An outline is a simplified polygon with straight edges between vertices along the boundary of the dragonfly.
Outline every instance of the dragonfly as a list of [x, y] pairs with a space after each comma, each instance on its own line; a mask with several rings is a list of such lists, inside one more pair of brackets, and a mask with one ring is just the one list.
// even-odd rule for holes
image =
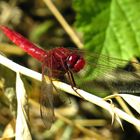
[[[75, 80], [74, 82], [73, 72], [76, 73], [83, 69], [85, 65], [85, 61], [83, 57], [74, 51], [72, 51], [69, 49], [62, 47], [58, 47], [51, 50], [47, 51], [41, 48], [40, 48], [31, 42], [20, 34], [5, 26], [2, 26], [1, 24], [0, 28], [7, 37], [15, 44], [21, 48], [30, 55], [34, 58], [35, 58], [43, 64], [42, 67], [42, 80], [43, 78], [42, 86], [41, 105], [40, 112], [41, 110], [41, 115], [45, 123], [46, 128], [49, 129], [50, 129], [52, 124], [54, 120], [54, 114], [53, 99], [53, 95], [49, 92], [52, 92], [52, 86], [49, 87], [45, 81], [45, 76], [44, 76], [47, 70], [47, 74], [50, 80], [51, 84], [53, 84], [52, 79], [53, 78], [58, 78], [66, 74], [70, 82], [72, 87], [79, 96], [81, 96], [74, 88], [76, 85]], [[49, 107], [48, 112], [44, 111], [47, 110], [43, 107]], [[46, 90], [46, 94], [45, 92]]]
[[[122, 68], [117, 69], [122, 73], [120, 75], [117, 70], [117, 72], [115, 76], [111, 73], [115, 70], [116, 66], [121, 67], [128, 63], [130, 61], [113, 58], [103, 55], [99, 58], [100, 55], [96, 54], [91, 54], [93, 55], [88, 54], [87, 60], [80, 51], [68, 49], [69, 48], [59, 47], [55, 48], [47, 51], [39, 47], [31, 42], [20, 34], [5, 26], [1, 25], [0, 29], [12, 42], [21, 48], [31, 56], [36, 59], [42, 63], [42, 85], [40, 113], [44, 123], [45, 123], [46, 129], [50, 129], [53, 122], [54, 122], [55, 118], [54, 112], [52, 88], [54, 87], [52, 79], [54, 78], [58, 79], [66, 74], [67, 76], [70, 84], [77, 94], [80, 94], [73, 88], [77, 86], [74, 78], [73, 74], [82, 71], [87, 65], [87, 71], [88, 69], [88, 64], [92, 66], [95, 72], [94, 73], [95, 77], [100, 80], [100, 73], [102, 76], [101, 75], [102, 86], [107, 81], [109, 81], [109, 87], [114, 87], [118, 90], [116, 91], [122, 92], [122, 88], [124, 92], [133, 92], [138, 88], [140, 88], [140, 76], [134, 72], [127, 71], [120, 69]], [[129, 83], [127, 88], [124, 85], [124, 80], [125, 82], [130, 81], [136, 81], [136, 84], [129, 90], [128, 91]], [[50, 84], [46, 83], [45, 80], [45, 76], [46, 72], [49, 78], [50, 82]], [[94, 63], [92, 62], [88, 62], [88, 57], [89, 59], [93, 58], [94, 59]], [[132, 64], [139, 66], [140, 66], [140, 64], [136, 62], [132, 62]], [[116, 83], [117, 79], [114, 78], [119, 78], [118, 86]], [[121, 87], [119, 90], [117, 86]], [[139, 94], [140, 93], [140, 89], [138, 89]], [[86, 73], [90, 73], [90, 69], [89, 71]], [[115, 83], [111, 82], [115, 80]], [[97, 72], [96, 68], [98, 68]], [[114, 88], [112, 89], [114, 92]]]

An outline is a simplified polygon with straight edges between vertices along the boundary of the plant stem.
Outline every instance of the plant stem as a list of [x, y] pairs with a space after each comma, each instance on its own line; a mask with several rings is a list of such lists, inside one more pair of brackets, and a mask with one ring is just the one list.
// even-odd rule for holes
[[[80, 89], [77, 89], [76, 87], [76, 91], [86, 100], [92, 103], [98, 105], [96, 106], [100, 106], [100, 107], [105, 109], [108, 110], [111, 115], [114, 113], [115, 113], [121, 118], [136, 126], [140, 127], [140, 121], [137, 119], [129, 115], [116, 107], [112, 108], [112, 106], [103, 99], [92, 94], [87, 92]], [[0, 64], [1, 64], [16, 72], [18, 72], [32, 78], [37, 80], [40, 81], [42, 80], [42, 75], [39, 73], [22, 66], [18, 64], [16, 64], [16, 63], [1, 55], [0, 56]], [[66, 91], [66, 92], [79, 97], [77, 93], [73, 90], [71, 86], [65, 83], [58, 81], [53, 81], [53, 83], [56, 87], [56, 88], [60, 89], [64, 91]]]
[[45, 3], [56, 18], [62, 26], [64, 29], [68, 34], [73, 41], [77, 46], [79, 48], [83, 48], [83, 44], [82, 43], [76, 34], [67, 22], [63, 17], [59, 11], [57, 9], [51, 0], [44, 0]]

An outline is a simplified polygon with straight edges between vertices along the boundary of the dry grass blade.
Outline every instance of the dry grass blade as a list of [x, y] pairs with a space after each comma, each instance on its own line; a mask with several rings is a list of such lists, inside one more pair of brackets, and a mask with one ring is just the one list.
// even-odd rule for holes
[[8, 54], [12, 55], [10, 54], [19, 55], [20, 56], [24, 54], [25, 52], [21, 50], [21, 49], [14, 45], [11, 45], [7, 43], [0, 43], [0, 51], [4, 53]]
[[17, 71], [16, 84], [16, 88], [17, 102], [18, 104], [17, 109], [17, 113], [16, 128], [16, 140], [28, 140], [26, 139], [30, 140], [32, 139], [31, 134], [28, 123], [28, 114], [26, 106], [27, 108], [27, 95], [25, 90], [24, 85], [20, 77], [20, 75]]
[[134, 95], [126, 94], [118, 94], [118, 96], [121, 96], [128, 104], [140, 114], [140, 97]]
[[115, 111], [115, 106], [112, 101], [113, 100], [109, 99], [108, 100], [110, 103], [112, 110], [111, 114], [112, 116], [112, 120], [111, 124], [113, 125], [115, 120], [118, 122], [122, 129], [123, 130], [124, 130], [121, 120], [119, 116]]
[[82, 43], [76, 34], [70, 26], [66, 21], [61, 14], [57, 9], [51, 0], [43, 0], [46, 4], [50, 10], [56, 18], [60, 23], [65, 30], [73, 41], [77, 46], [79, 48], [83, 48], [83, 44]]
[[[117, 99], [115, 100], [120, 101], [117, 103], [119, 103], [124, 111], [131, 116], [135, 117], [134, 115], [130, 110], [126, 104], [125, 101], [134, 109], [139, 113], [140, 112], [139, 107], [140, 109], [140, 105], [139, 103], [140, 97], [128, 94], [121, 94], [115, 93], [115, 94], [108, 96], [105, 98], [103, 99], [108, 100], [109, 100], [113, 101], [110, 99], [115, 98]], [[123, 130], [124, 130], [120, 119], [118, 115], [114, 113], [113, 117], [112, 115], [112, 119], [113, 121], [115, 117], [116, 119], [120, 125], [122, 129]], [[140, 126], [135, 125], [135, 127], [136, 127], [139, 132], [140, 130]]]

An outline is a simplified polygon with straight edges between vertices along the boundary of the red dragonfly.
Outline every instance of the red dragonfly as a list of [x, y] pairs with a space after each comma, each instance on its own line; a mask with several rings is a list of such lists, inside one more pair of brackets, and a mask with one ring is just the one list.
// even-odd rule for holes
[[[18, 33], [5, 26], [0, 26], [0, 28], [7, 37], [14, 43], [25, 51], [30, 55], [35, 58], [39, 61], [43, 63], [42, 70], [43, 80], [45, 82], [44, 77], [45, 70], [47, 69], [47, 74], [51, 81], [52, 78], [58, 78], [66, 74], [70, 80], [72, 87], [76, 86], [73, 76], [73, 72], [77, 73], [78, 72], [84, 67], [85, 63], [85, 61], [83, 57], [74, 51], [72, 51], [69, 49], [62, 47], [55, 48], [49, 51], [46, 51], [38, 47], [32, 43], [27, 39]], [[47, 93], [42, 92], [41, 98], [41, 103], [42, 105], [40, 109], [41, 109], [41, 115], [47, 129], [51, 129], [50, 128], [54, 120], [54, 114], [53, 101], [53, 97], [51, 93], [52, 87], [47, 86], [48, 85], [44, 82], [43, 83], [42, 87], [42, 91], [43, 91], [47, 91], [46, 92]], [[43, 108], [46, 106], [51, 108], [49, 108], [47, 113], [46, 111], [47, 110]], [[47, 87], [45, 86], [50, 87], [47, 90], [43, 88], [46, 88]]]
[[[14, 43], [25, 51], [30, 55], [35, 58], [39, 61], [43, 63], [42, 68], [42, 85], [41, 104], [42, 104], [40, 110], [43, 121], [44, 122], [47, 129], [50, 129], [54, 119], [54, 118], [53, 95], [51, 94], [53, 85], [52, 78], [56, 78], [59, 79], [59, 77], [64, 76], [66, 73], [72, 87], [76, 86], [73, 75], [73, 73], [76, 73], [83, 69], [85, 65], [88, 61], [87, 60], [85, 64], [85, 58], [82, 57], [81, 53], [75, 50], [72, 50], [62, 47], [51, 49], [53, 50], [46, 51], [38, 47], [27, 39], [18, 33], [12, 30], [5, 26], [0, 26], [0, 28], [7, 37]], [[108, 84], [112, 91], [122, 92], [133, 93], [137, 92], [140, 93], [140, 76], [135, 73], [136, 72], [125, 71], [119, 68], [115, 76], [111, 72], [115, 70], [116, 66], [121, 67], [128, 63], [130, 61], [113, 58], [106, 56], [102, 55], [99, 60], [100, 55], [96, 54], [92, 54], [91, 56], [88, 54], [89, 59], [94, 59], [94, 63], [92, 62], [93, 69], [95, 77], [100, 78], [98, 79], [102, 81], [101, 86], [103, 86], [105, 82], [109, 82]], [[46, 71], [51, 83], [52, 84], [46, 84], [45, 81], [44, 75]], [[138, 65], [139, 67], [139, 63], [137, 63], [133, 62], [134, 65]], [[101, 78], [97, 75], [99, 75], [102, 74]], [[46, 111], [45, 107], [49, 108]], [[121, 72], [120, 75], [118, 72]], [[97, 72], [96, 68], [98, 68]], [[90, 73], [90, 71], [87, 72]], [[133, 82], [136, 81], [136, 83]], [[123, 83], [126, 82], [126, 84]], [[105, 80], [103, 79], [106, 78]], [[129, 82], [132, 81], [131, 83]], [[125, 85], [127, 84], [128, 86]], [[46, 90], [47, 87], [47, 92]], [[76, 91], [75, 92], [78, 94]]]

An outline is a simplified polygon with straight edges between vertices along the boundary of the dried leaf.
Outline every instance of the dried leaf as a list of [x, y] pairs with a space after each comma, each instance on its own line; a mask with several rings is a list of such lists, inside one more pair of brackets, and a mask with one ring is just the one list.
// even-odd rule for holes
[[17, 113], [16, 128], [16, 140], [24, 140], [29, 139], [27, 140], [32, 140], [31, 134], [28, 123], [28, 115], [26, 107], [27, 107], [27, 97], [23, 82], [22, 81], [20, 77], [19, 73], [17, 73], [16, 82], [16, 86], [17, 102], [18, 105], [17, 109]]
[[123, 130], [124, 130], [123, 127], [121, 120], [117, 113], [115, 111], [115, 107], [111, 99], [107, 99], [110, 103], [112, 109], [111, 113], [112, 117], [112, 123], [111, 121], [112, 126], [115, 120], [116, 119], [118, 123], [119, 123], [122, 129]]
[[140, 97], [138, 96], [127, 94], [118, 94], [118, 96], [121, 96], [128, 104], [140, 114]]

